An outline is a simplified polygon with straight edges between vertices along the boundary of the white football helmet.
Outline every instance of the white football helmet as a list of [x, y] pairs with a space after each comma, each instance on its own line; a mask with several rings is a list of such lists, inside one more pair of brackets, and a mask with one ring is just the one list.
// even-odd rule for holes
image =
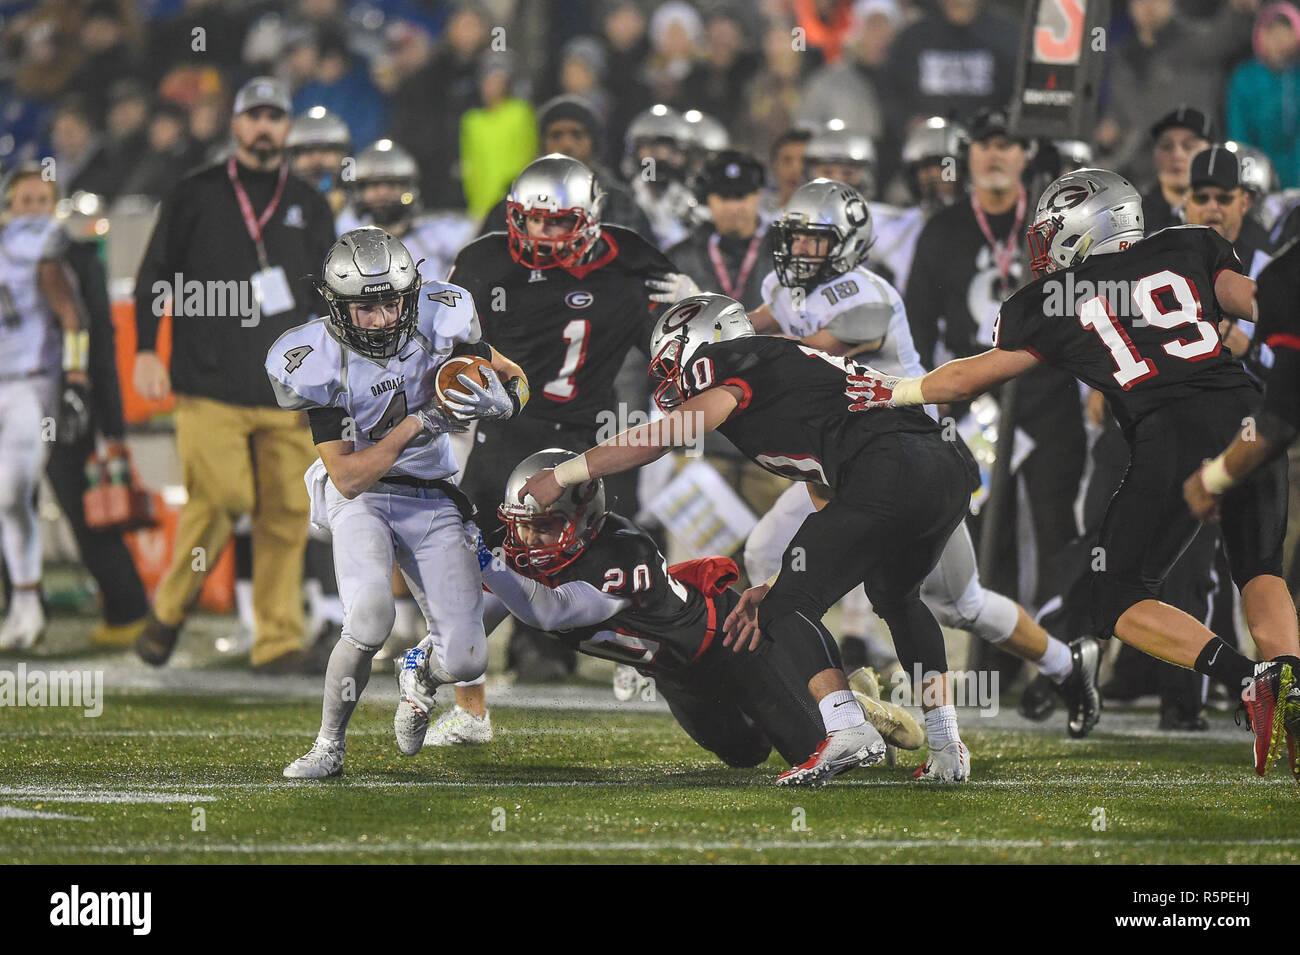
[[[810, 291], [829, 279], [852, 269], [864, 260], [873, 243], [873, 228], [868, 204], [858, 191], [846, 183], [825, 179], [817, 179], [802, 186], [794, 192], [778, 219], [771, 226], [775, 236], [773, 251], [774, 268], [779, 281], [784, 287], [800, 287]], [[820, 256], [795, 255], [793, 250], [797, 237], [802, 234], [824, 237], [828, 240], [825, 254]]]
[[1092, 254], [1119, 251], [1141, 240], [1144, 235], [1141, 197], [1134, 186], [1118, 174], [1104, 169], [1084, 168], [1063, 175], [1049, 185], [1038, 202], [1034, 223], [1027, 232], [1032, 270], [1036, 277], [1076, 265]]
[[721, 294], [705, 293], [685, 298], [674, 305], [659, 319], [650, 341], [650, 376], [658, 381], [654, 396], [657, 405], [666, 412], [679, 405], [687, 398], [682, 379], [697, 350], [701, 345], [753, 336], [754, 331], [742, 303]]

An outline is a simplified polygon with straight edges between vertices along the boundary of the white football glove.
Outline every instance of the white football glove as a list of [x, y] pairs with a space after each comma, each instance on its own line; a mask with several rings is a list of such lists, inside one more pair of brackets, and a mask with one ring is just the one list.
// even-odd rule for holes
[[689, 275], [682, 273], [666, 273], [658, 277], [647, 278], [644, 283], [650, 293], [648, 297], [652, 301], [665, 304], [673, 304], [685, 298], [700, 294], [700, 289]]
[[451, 417], [463, 423], [477, 418], [500, 419], [511, 417], [515, 411], [515, 405], [498, 375], [493, 372], [487, 376], [488, 382], [486, 387], [463, 374], [457, 375], [457, 381], [468, 391], [447, 390], [443, 398]]
[[894, 389], [902, 379], [897, 376], [889, 376], [868, 366], [859, 366], [862, 373], [850, 373], [847, 377], [846, 396], [851, 399], [850, 411], [857, 411], [889, 407], [894, 407]]
[[462, 433], [468, 430], [467, 425], [450, 417], [438, 404], [436, 400], [432, 400], [428, 403], [414, 412], [414, 416], [419, 420], [424, 431], [434, 436], [445, 433]]

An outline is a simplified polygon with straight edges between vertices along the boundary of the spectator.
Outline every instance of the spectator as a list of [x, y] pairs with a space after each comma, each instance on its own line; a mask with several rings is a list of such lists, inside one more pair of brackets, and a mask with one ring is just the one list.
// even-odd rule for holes
[[[316, 454], [302, 414], [280, 410], [264, 369], [265, 355], [280, 333], [307, 320], [319, 303], [311, 281], [334, 238], [333, 219], [323, 197], [288, 171], [284, 145], [290, 126], [288, 89], [268, 76], [250, 80], [236, 95], [231, 129], [237, 145], [234, 157], [188, 176], [165, 199], [137, 277], [135, 303], [138, 348], [134, 378], [137, 392], [152, 401], [176, 392], [175, 428], [188, 496], [178, 522], [173, 561], [156, 594], [154, 609], [135, 648], [147, 662], [159, 666], [168, 660], [209, 569], [229, 541], [234, 517], [253, 514], [255, 636], [250, 659], [255, 668], [269, 673], [303, 665], [302, 568], [308, 529], [308, 501], [301, 477]], [[159, 321], [167, 298], [179, 314], [174, 319], [170, 373], [154, 352]], [[178, 274], [188, 288], [208, 289], [206, 296], [175, 289]]]
[[313, 106], [320, 105], [341, 117], [351, 130], [356, 141], [368, 142], [378, 138], [385, 130], [387, 105], [384, 98], [370, 78], [365, 64], [352, 56], [343, 34], [331, 29], [318, 34], [315, 44], [317, 61], [314, 79], [298, 90], [293, 103], [295, 111], [301, 113]]
[[776, 140], [769, 153], [769, 164], [770, 182], [760, 203], [760, 214], [766, 223], [778, 217], [782, 209], [796, 190], [804, 183], [804, 156], [805, 148], [812, 135], [807, 129], [792, 129], [783, 134]]
[[189, 138], [187, 126], [187, 115], [184, 109], [174, 103], [164, 102], [158, 105], [149, 123], [147, 148], [139, 158], [131, 174], [123, 183], [122, 194], [146, 195], [160, 200], [169, 194], [186, 173], [199, 161], [200, 157]]
[[520, 171], [535, 157], [537, 145], [536, 119], [532, 107], [511, 93], [511, 62], [508, 54], [490, 54], [484, 57], [479, 72], [479, 86], [481, 105], [469, 110], [461, 117], [460, 136], [462, 181], [469, 214], [474, 220], [484, 216], [500, 196], [504, 195]]
[[560, 95], [579, 98], [595, 111], [603, 127], [610, 114], [611, 98], [603, 87], [607, 62], [606, 52], [599, 40], [588, 36], [580, 36], [569, 41], [561, 52], [559, 75], [559, 85]]
[[1106, 111], [1095, 137], [1106, 154], [1105, 166], [1119, 170], [1143, 189], [1155, 172], [1143, 147], [1143, 131], [1183, 103], [1193, 103], [1209, 117], [1217, 117], [1222, 101], [1224, 80], [1229, 62], [1246, 52], [1250, 22], [1248, 14], [1260, 0], [1233, 0], [1221, 4], [1220, 12], [1210, 21], [1199, 22], [1177, 16], [1175, 0], [1129, 0], [1128, 9], [1135, 33], [1113, 52]]
[[108, 105], [107, 93], [116, 82], [139, 74], [138, 52], [142, 37], [137, 25], [133, 23], [137, 5], [116, 0], [93, 0], [85, 10], [78, 37], [83, 56], [81, 65], [66, 87], [65, 92], [80, 94], [97, 126], [104, 121]]
[[113, 199], [132, 172], [147, 146], [147, 128], [151, 110], [151, 99], [146, 89], [137, 80], [125, 79], [115, 83], [109, 93], [103, 159], [108, 171], [103, 195], [106, 200]]
[[103, 137], [94, 127], [90, 114], [83, 101], [75, 97], [63, 99], [54, 112], [50, 132], [50, 141], [55, 162], [55, 176], [69, 194], [76, 191], [87, 191], [102, 195], [114, 190], [113, 177], [105, 161]]
[[759, 65], [757, 57], [745, 49], [745, 34], [736, 12], [726, 7], [719, 7], [709, 15], [705, 24], [705, 55], [695, 65], [684, 84], [688, 95], [675, 105], [682, 109], [693, 108], [710, 115], [724, 118], [733, 137], [739, 132], [735, 107]]
[[826, 64], [833, 66], [841, 61], [844, 49], [853, 27], [853, 0], [794, 0], [794, 14], [808, 46], [819, 53]]
[[429, 208], [463, 207], [464, 200], [458, 168], [458, 136], [461, 116], [476, 102], [478, 60], [488, 41], [488, 22], [475, 4], [462, 3], [451, 15], [432, 57], [400, 83], [392, 100], [391, 125], [392, 138], [411, 151], [419, 167], [421, 192]]
[[1206, 114], [1197, 109], [1180, 106], [1156, 122], [1151, 129], [1157, 185], [1143, 196], [1143, 219], [1147, 235], [1183, 221], [1183, 208], [1190, 184], [1190, 164], [1192, 157], [1206, 147], [1215, 136], [1214, 126]]
[[895, 0], [860, 0], [853, 9], [852, 28], [846, 38], [845, 55], [813, 72], [804, 84], [800, 111], [801, 117], [813, 125], [821, 125], [833, 118], [842, 119], [847, 127], [861, 131], [878, 143], [886, 131], [884, 110], [879, 90], [889, 49], [897, 30], [902, 24], [902, 15]]
[[1300, 187], [1300, 56], [1300, 12], [1288, 2], [1272, 3], [1259, 12], [1254, 33], [1254, 58], [1238, 67], [1229, 81], [1227, 100], [1228, 134], [1230, 138], [1255, 144], [1269, 156], [1284, 187]]
[[[651, 52], [646, 64], [646, 80], [655, 101], [673, 104], [690, 99], [691, 93], [686, 81], [694, 68], [696, 54], [703, 40], [703, 23], [696, 9], [682, 0], [669, 0], [658, 7], [652, 16], [649, 29]], [[689, 103], [681, 108], [690, 108]]]
[[648, 55], [645, 17], [639, 5], [633, 0], [622, 0], [611, 5], [604, 17], [602, 30], [610, 61], [619, 67], [606, 75], [605, 84], [610, 96], [610, 109], [606, 124], [606, 141], [601, 157], [608, 166], [616, 166], [621, 158], [622, 145], [627, 128], [633, 118], [653, 103], [649, 90], [642, 81], [643, 65]]
[[768, 29], [763, 38], [763, 64], [748, 88], [744, 109], [744, 122], [750, 144], [756, 153], [770, 152], [777, 140], [795, 125], [799, 118], [800, 86], [803, 57], [793, 46], [790, 27], [777, 25]]
[[1247, 214], [1249, 199], [1241, 185], [1238, 155], [1219, 144], [1215, 144], [1198, 153], [1192, 160], [1190, 170], [1190, 191], [1185, 209], [1187, 223], [1210, 227], [1232, 244], [1247, 276], [1254, 278], [1269, 260], [1274, 251], [1265, 228]]
[[1020, 26], [982, 8], [982, 0], [938, 0], [936, 11], [904, 30], [895, 41], [888, 71], [892, 79], [895, 111], [894, 126], [904, 132], [931, 115], [970, 115], [983, 108], [997, 106], [1011, 100]]

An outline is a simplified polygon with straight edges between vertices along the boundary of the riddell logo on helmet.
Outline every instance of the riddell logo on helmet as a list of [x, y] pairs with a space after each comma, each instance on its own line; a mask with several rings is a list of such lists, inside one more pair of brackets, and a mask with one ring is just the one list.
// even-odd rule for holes
[[362, 290], [362, 294], [366, 294], [384, 291], [392, 291], [392, 285], [389, 281], [377, 284], [364, 286]]

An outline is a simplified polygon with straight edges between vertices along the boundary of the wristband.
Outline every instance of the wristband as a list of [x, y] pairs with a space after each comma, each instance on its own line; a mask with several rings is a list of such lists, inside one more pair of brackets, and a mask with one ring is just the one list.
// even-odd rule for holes
[[1228, 472], [1225, 465], [1223, 454], [1208, 463], [1201, 471], [1201, 480], [1204, 487], [1210, 494], [1221, 495], [1235, 484], [1235, 480]]
[[512, 417], [518, 416], [521, 411], [528, 401], [530, 396], [530, 391], [526, 380], [519, 376], [515, 376], [506, 384], [505, 389], [511, 400], [512, 406]]
[[65, 330], [63, 342], [62, 367], [64, 372], [86, 372], [88, 368], [89, 348], [89, 334], [87, 330]]
[[922, 384], [923, 378], [901, 378], [893, 389], [891, 405], [895, 407], [918, 405], [925, 404], [922, 395]]
[[576, 457], [563, 462], [554, 469], [554, 476], [557, 482], [563, 487], [567, 487], [583, 483], [592, 480], [585, 454], [581, 454]]

